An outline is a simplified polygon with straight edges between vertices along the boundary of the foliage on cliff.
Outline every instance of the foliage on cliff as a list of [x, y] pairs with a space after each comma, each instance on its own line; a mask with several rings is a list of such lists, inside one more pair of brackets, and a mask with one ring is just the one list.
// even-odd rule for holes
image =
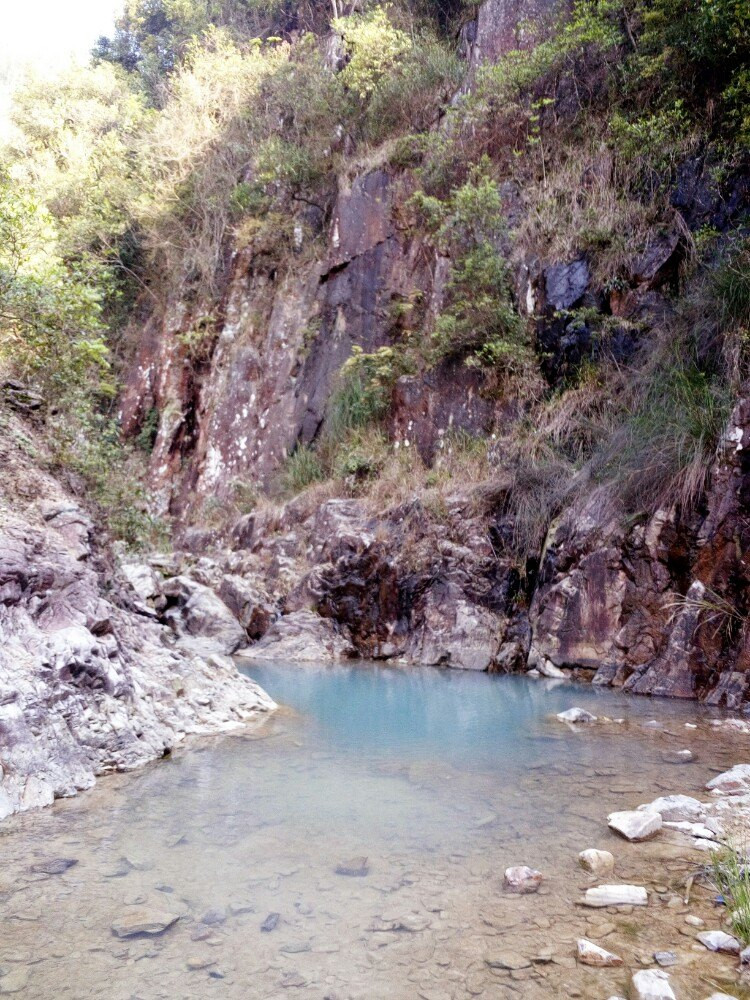
[[[221, 296], [232, 251], [239, 248], [270, 276], [293, 271], [318, 253], [339, 185], [377, 161], [402, 184], [404, 232], [447, 268], [443, 289], [432, 303], [410, 303], [395, 325], [391, 354], [357, 355], [342, 373], [322, 438], [291, 457], [286, 482], [292, 490], [329, 475], [375, 492], [393, 460], [386, 421], [391, 389], [403, 373], [422, 373], [448, 361], [478, 367], [487, 393], [518, 404], [501, 460], [474, 463], [484, 477], [516, 477], [504, 500], [518, 510], [518, 536], [534, 546], [559, 505], [560, 485], [612, 478], [633, 510], [679, 496], [686, 506], [695, 501], [733, 392], [746, 371], [748, 250], [737, 220], [720, 232], [688, 225], [674, 209], [682, 168], [694, 157], [709, 165], [717, 185], [730, 183], [750, 150], [750, 14], [743, 0], [579, 0], [529, 46], [472, 69], [460, 56], [456, 31], [474, 12], [451, 0], [401, 0], [350, 7], [304, 0], [128, 0], [112, 38], [99, 40], [91, 67], [70, 70], [54, 81], [30, 80], [15, 96], [12, 136], [1, 153], [0, 362], [5, 373], [37, 385], [53, 408], [71, 460], [106, 467], [113, 438], [110, 414], [117, 373], [139, 333], [143, 310], [158, 311], [179, 294], [188, 317], [181, 341], [192, 364], [207, 365], [221, 318]], [[633, 257], [675, 232], [676, 260], [665, 296], [671, 314], [623, 362], [610, 346], [618, 336], [637, 341], [643, 329], [623, 306], [637, 289]], [[592, 278], [586, 301], [551, 315], [525, 310], [518, 276], [531, 265], [584, 260]], [[557, 367], [543, 336], [556, 323], [567, 339], [588, 336], [584, 357]], [[507, 190], [521, 192], [520, 219], [508, 226]], [[521, 524], [530, 494], [550, 499], [536, 504], [528, 532]]]

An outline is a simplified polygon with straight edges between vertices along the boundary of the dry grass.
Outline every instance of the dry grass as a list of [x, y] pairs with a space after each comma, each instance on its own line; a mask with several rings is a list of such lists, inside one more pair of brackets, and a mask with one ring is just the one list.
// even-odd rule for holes
[[600, 135], [596, 134], [587, 143], [563, 145], [555, 161], [548, 166], [545, 177], [524, 177], [524, 192], [529, 207], [517, 234], [515, 253], [518, 259], [534, 254], [550, 260], [570, 260], [585, 252], [590, 255], [595, 280], [603, 284], [617, 277], [638, 247], [647, 245], [651, 233], [671, 214], [666, 193], [656, 195], [646, 203], [633, 196], [627, 166], [618, 163]]

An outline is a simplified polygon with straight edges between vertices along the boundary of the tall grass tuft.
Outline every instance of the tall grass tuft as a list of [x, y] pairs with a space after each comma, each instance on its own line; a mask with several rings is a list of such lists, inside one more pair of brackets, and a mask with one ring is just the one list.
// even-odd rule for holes
[[728, 846], [712, 855], [712, 878], [717, 891], [723, 896], [731, 914], [732, 926], [734, 932], [744, 945], [750, 944], [750, 865], [745, 854], [732, 847]]

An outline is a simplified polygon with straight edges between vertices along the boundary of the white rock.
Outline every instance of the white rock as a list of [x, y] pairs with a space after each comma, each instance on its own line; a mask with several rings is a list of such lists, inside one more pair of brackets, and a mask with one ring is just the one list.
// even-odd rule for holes
[[705, 814], [705, 807], [699, 800], [686, 795], [676, 794], [658, 798], [652, 802], [638, 807], [638, 811], [645, 811], [658, 813], [664, 822], [680, 822], [684, 821], [693, 823], [702, 820]]
[[596, 849], [587, 849], [579, 853], [579, 861], [582, 867], [593, 874], [608, 873], [612, 871], [614, 867], [614, 857], [610, 852]]
[[565, 678], [565, 674], [564, 671], [557, 667], [551, 660], [545, 658], [540, 661], [537, 669], [543, 676], [551, 678]]
[[669, 975], [662, 970], [649, 970], [638, 971], [632, 976], [631, 985], [631, 994], [632, 1000], [676, 1000], [676, 997], [669, 983]]
[[602, 948], [589, 940], [583, 938], [578, 940], [577, 945], [577, 953], [578, 961], [586, 965], [598, 967], [613, 967], [620, 966], [624, 963], [622, 958]]
[[510, 891], [521, 894], [527, 894], [537, 892], [543, 878], [542, 873], [527, 866], [514, 866], [505, 870], [504, 877], [504, 887]]
[[620, 885], [602, 885], [588, 889], [585, 894], [584, 901], [585, 905], [593, 907], [600, 907], [624, 905], [646, 905], [648, 901], [648, 895], [645, 887], [625, 884]]
[[739, 941], [729, 934], [720, 930], [706, 931], [697, 934], [697, 940], [706, 947], [709, 951], [721, 952], [740, 955], [741, 947]]
[[611, 813], [608, 817], [608, 823], [609, 827], [631, 842], [639, 842], [651, 839], [658, 833], [662, 826], [662, 817], [658, 812], [642, 811], [635, 810]]
[[670, 822], [665, 821], [662, 825], [666, 828], [676, 830], [687, 834], [691, 836], [710, 840], [714, 840], [714, 832], [707, 826], [701, 823], [694, 823], [686, 821]]
[[750, 790], [750, 764], [739, 764], [711, 779], [706, 785], [706, 789], [723, 794], [740, 794]]
[[705, 999], [708, 1000], [738, 1000], [734, 996], [719, 992], [715, 992]]
[[559, 721], [571, 723], [588, 723], [597, 721], [597, 717], [585, 710], [579, 707], [575, 707], [557, 714], [556, 717]]

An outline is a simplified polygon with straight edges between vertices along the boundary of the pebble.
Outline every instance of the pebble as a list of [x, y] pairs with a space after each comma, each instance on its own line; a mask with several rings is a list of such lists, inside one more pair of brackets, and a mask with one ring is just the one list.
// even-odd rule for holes
[[280, 914], [276, 912], [270, 912], [259, 928], [263, 932], [271, 932], [277, 927], [280, 920]]
[[201, 916], [200, 921], [202, 923], [209, 926], [222, 924], [226, 921], [227, 917], [226, 911], [221, 908], [213, 908], [208, 910]]
[[698, 941], [711, 951], [740, 955], [741, 945], [737, 939], [723, 931], [718, 930], [716, 931], [706, 931], [698, 933], [696, 937]]
[[677, 962], [677, 956], [675, 952], [671, 951], [658, 951], [653, 953], [653, 957], [659, 966], [664, 967], [669, 967], [675, 965]]
[[583, 851], [578, 855], [581, 866], [586, 870], [594, 874], [610, 873], [614, 868], [614, 857], [610, 852], [596, 849], [588, 849]]
[[215, 964], [215, 960], [209, 957], [204, 958], [198, 957], [191, 957], [186, 964], [189, 971], [197, 971], [209, 968]]
[[695, 927], [705, 927], [705, 921], [701, 918], [695, 915], [689, 914], [685, 916], [685, 923]]
[[577, 945], [577, 955], [579, 962], [586, 965], [598, 967], [615, 967], [623, 965], [623, 959], [619, 956], [604, 949], [589, 940], [583, 938], [578, 940]]
[[537, 892], [542, 881], [543, 877], [542, 873], [527, 866], [512, 866], [505, 870], [504, 877], [504, 888], [511, 892], [521, 894], [527, 894]]

